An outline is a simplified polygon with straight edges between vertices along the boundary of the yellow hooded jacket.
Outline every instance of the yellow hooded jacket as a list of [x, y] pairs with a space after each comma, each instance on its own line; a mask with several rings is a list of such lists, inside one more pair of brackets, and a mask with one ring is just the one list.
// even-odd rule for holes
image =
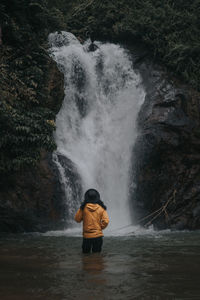
[[75, 221], [79, 223], [79, 222], [83, 221], [83, 237], [86, 238], [95, 238], [103, 236], [103, 234], [102, 230], [107, 227], [107, 226], [109, 222], [109, 218], [107, 213], [105, 209], [100, 206], [99, 204], [87, 203], [84, 208], [83, 210], [79, 208], [75, 216]]

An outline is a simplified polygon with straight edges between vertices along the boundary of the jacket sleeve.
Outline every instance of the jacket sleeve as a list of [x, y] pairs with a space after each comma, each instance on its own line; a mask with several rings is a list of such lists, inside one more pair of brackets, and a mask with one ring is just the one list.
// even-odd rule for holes
[[109, 218], [106, 210], [104, 210], [102, 215], [101, 222], [101, 228], [104, 229], [106, 228], [109, 222]]
[[79, 223], [83, 220], [83, 210], [79, 208], [75, 216], [75, 221]]

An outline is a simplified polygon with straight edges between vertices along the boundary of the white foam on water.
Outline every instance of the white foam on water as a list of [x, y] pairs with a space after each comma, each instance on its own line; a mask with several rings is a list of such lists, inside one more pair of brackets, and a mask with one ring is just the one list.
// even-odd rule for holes
[[[121, 228], [111, 229], [108, 226], [108, 229], [104, 231], [104, 236], [108, 238], [111, 237], [133, 237], [139, 238], [144, 236], [146, 238], [161, 238], [166, 235], [171, 234], [175, 234], [178, 232], [179, 234], [187, 232], [188, 231], [181, 231], [183, 232], [177, 231], [171, 231], [170, 229], [162, 230], [159, 231], [155, 230], [153, 226], [151, 226], [147, 229], [138, 225], [138, 226], [133, 225], [129, 225]], [[82, 237], [82, 230], [80, 226], [78, 227], [70, 228], [63, 230], [53, 231], [49, 231], [45, 233], [40, 233], [38, 234], [44, 236], [49, 237]]]

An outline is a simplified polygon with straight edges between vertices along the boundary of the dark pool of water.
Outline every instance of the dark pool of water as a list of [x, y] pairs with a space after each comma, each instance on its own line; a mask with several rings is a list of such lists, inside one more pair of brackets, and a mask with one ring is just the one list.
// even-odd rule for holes
[[187, 233], [175, 233], [122, 237], [105, 237], [103, 250], [102, 254], [82, 255], [80, 250], [81, 242], [81, 237], [53, 236], [25, 235], [4, 236], [0, 238], [0, 300], [31, 300], [35, 299], [62, 300], [77, 299], [81, 300], [112, 299], [168, 299], [200, 299], [200, 243], [199, 232], [193, 233]]

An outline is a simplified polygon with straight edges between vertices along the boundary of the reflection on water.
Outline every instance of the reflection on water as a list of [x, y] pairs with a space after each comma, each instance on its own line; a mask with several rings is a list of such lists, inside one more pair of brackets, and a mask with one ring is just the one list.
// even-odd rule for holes
[[82, 255], [82, 269], [92, 275], [95, 275], [102, 274], [102, 272], [105, 268], [105, 263], [103, 255], [99, 253], [96, 253], [92, 254], [88, 254]]
[[106, 299], [106, 293], [105, 293], [107, 281], [105, 276], [104, 273], [106, 266], [105, 260], [102, 254], [96, 253], [93, 254], [88, 254], [82, 255], [82, 269], [85, 274], [87, 277], [87, 288], [90, 287], [94, 287], [92, 293], [88, 293], [86, 296], [87, 299], [94, 299], [94, 295], [96, 300], [97, 299]]
[[104, 238], [104, 247], [102, 253], [88, 254], [82, 255], [81, 250], [81, 237], [43, 237], [35, 235], [1, 237], [0, 242], [0, 300], [31, 300], [35, 299], [50, 300], [64, 300], [77, 299], [81, 300], [108, 299], [122, 300], [127, 299], [188, 299], [199, 299], [200, 291], [199, 283], [200, 271], [200, 244], [199, 233], [171, 233], [171, 234], [134, 237], [110, 237]]

